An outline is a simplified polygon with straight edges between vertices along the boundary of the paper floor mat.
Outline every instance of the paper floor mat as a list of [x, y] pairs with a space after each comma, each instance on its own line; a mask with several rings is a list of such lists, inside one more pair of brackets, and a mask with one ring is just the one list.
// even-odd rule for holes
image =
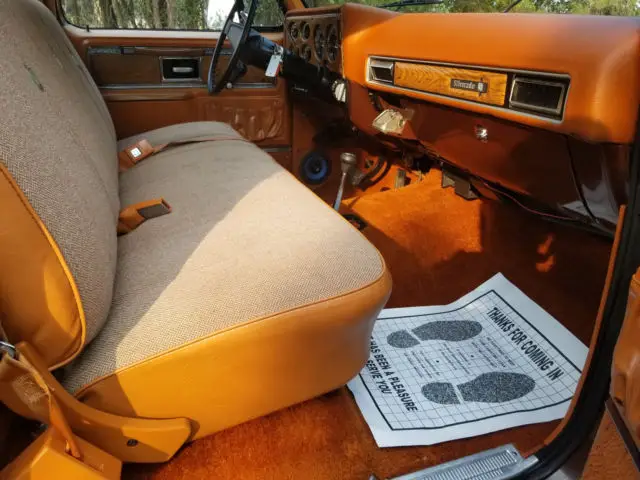
[[516, 426], [555, 420], [564, 416], [574, 393], [589, 350], [556, 320], [501, 275], [497, 274], [475, 290], [447, 306], [421, 307], [383, 310], [374, 328], [371, 345], [371, 356], [364, 369], [348, 384], [379, 446], [426, 445], [483, 434]]

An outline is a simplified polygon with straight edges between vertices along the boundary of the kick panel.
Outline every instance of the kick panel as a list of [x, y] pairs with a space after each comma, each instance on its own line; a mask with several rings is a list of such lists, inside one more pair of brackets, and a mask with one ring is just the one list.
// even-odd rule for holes
[[200, 119], [220, 121], [230, 125], [247, 139], [254, 142], [259, 142], [270, 140], [272, 144], [285, 145], [289, 144], [290, 127], [289, 116], [287, 109], [288, 105], [285, 99], [275, 96], [256, 96], [252, 97], [225, 97], [211, 98], [205, 97], [199, 100], [200, 108]]

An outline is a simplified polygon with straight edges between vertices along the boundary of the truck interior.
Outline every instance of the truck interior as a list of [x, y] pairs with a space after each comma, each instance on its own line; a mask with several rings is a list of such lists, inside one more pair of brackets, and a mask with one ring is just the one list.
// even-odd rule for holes
[[[73, 478], [77, 467], [89, 478], [217, 479], [290, 478], [345, 479], [392, 478], [510, 443], [525, 457], [534, 457], [562, 433], [568, 419], [535, 424], [429, 446], [378, 448], [346, 384], [365, 366], [374, 321], [383, 308], [449, 304], [500, 272], [593, 351], [601, 331], [624, 211], [633, 193], [632, 156], [636, 139], [640, 85], [640, 19], [632, 17], [539, 14], [415, 13], [352, 3], [307, 7], [298, 0], [281, 1], [281, 27], [260, 26], [258, 0], [235, 1], [221, 31], [102, 28], [74, 23], [69, 0], [0, 0], [0, 173], [0, 387], [3, 478]], [[51, 463], [37, 462], [42, 449], [59, 453]], [[629, 381], [618, 387], [623, 404]], [[54, 466], [68, 476], [45, 475]], [[571, 409], [584, 393], [579, 385]]]

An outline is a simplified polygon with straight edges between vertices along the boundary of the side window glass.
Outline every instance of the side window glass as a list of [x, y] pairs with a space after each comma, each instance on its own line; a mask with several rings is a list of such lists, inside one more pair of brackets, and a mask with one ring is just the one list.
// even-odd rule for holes
[[[61, 5], [66, 20], [73, 25], [98, 29], [142, 29], [165, 30], [220, 30], [233, 4], [233, 0], [62, 0]], [[255, 27], [278, 27], [283, 25], [283, 14], [276, 0], [260, 0], [254, 23]]]

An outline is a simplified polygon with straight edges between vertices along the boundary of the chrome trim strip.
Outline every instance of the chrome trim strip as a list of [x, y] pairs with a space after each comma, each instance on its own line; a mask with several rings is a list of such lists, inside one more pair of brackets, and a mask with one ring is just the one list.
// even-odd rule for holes
[[254, 83], [238, 83], [234, 84], [231, 90], [236, 89], [272, 89], [276, 87], [276, 82], [258, 82]]
[[332, 13], [317, 15], [312, 15], [304, 14], [299, 16], [293, 15], [287, 16], [284, 21], [293, 21], [312, 19], [312, 20], [319, 19], [335, 17], [337, 18], [340, 14], [339, 12], [335, 12], [337, 13]]
[[[180, 52], [185, 52], [185, 58], [199, 57], [196, 55], [186, 55], [192, 52], [199, 50], [204, 50], [204, 56], [208, 56], [212, 55], [214, 48], [204, 46], [198, 47], [187, 47], [183, 48], [177, 47], [165, 47], [125, 46], [115, 45], [117, 46], [97, 47], [89, 47], [87, 50], [88, 55], [127, 55], [146, 52], [160, 52], [165, 51], [173, 53]], [[223, 48], [220, 54], [226, 56], [231, 55], [233, 49], [227, 48]], [[153, 53], [143, 53], [146, 54], [153, 55]]]
[[86, 50], [88, 55], [123, 55], [121, 48], [122, 47], [116, 46], [112, 47], [90, 47]]
[[[134, 47], [134, 52], [151, 52], [150, 54], [152, 55], [157, 52], [160, 52], [164, 50], [176, 53], [177, 52], [182, 52], [187, 54], [196, 50], [203, 50], [208, 47], [169, 47], [163, 46], [159, 47], [139, 46]], [[189, 55], [186, 56], [188, 59]], [[177, 58], [182, 58], [181, 56]]]
[[370, 64], [372, 60], [389, 61], [393, 62], [398, 61], [413, 63], [442, 66], [477, 69], [491, 71], [511, 73], [519, 73], [527, 75], [534, 75], [552, 78], [569, 80], [569, 83], [566, 88], [565, 97], [565, 105], [568, 98], [571, 85], [571, 78], [569, 74], [552, 73], [546, 72], [482, 66], [478, 65], [428, 61], [403, 58], [372, 55], [368, 57], [366, 65], [366, 76], [365, 80], [368, 85], [378, 85], [397, 92], [404, 93], [418, 93], [428, 98], [437, 99], [445, 99], [457, 102], [463, 105], [479, 106], [498, 112], [512, 112], [514, 115], [541, 120], [554, 124], [562, 124], [564, 119], [564, 108], [560, 118], [556, 119], [519, 110], [514, 110], [506, 108], [439, 94], [426, 92], [414, 89], [402, 87], [372, 79], [370, 73]]
[[393, 90], [400, 92], [418, 93], [427, 97], [437, 99], [444, 99], [451, 100], [464, 105], [479, 106], [498, 112], [510, 112], [515, 115], [543, 120], [555, 124], [563, 124], [563, 119], [556, 119], [548, 117], [536, 115], [532, 113], [523, 112], [519, 110], [511, 110], [507, 108], [493, 106], [493, 105], [470, 101], [463, 99], [438, 94], [428, 93], [423, 91], [410, 89], [409, 88], [399, 87], [386, 83], [372, 81], [368, 81], [368, 84], [379, 85], [387, 88]]
[[407, 58], [391, 57], [373, 55], [368, 58], [369, 63], [371, 60], [396, 61], [441, 66], [476, 69], [480, 70], [500, 72], [521, 73], [532, 75], [537, 75], [549, 77], [560, 78], [570, 80], [570, 75], [559, 73], [552, 73], [548, 72], [506, 68], [480, 65], [455, 63], [419, 60]]
[[154, 89], [167, 89], [190, 88], [207, 88], [207, 85], [204, 83], [188, 83], [178, 84], [175, 83], [171, 84], [115, 84], [99, 85], [98, 88], [102, 90], [131, 90]]
[[[188, 88], [206, 89], [207, 85], [203, 82], [199, 83], [186, 83], [172, 82], [174, 83], [154, 84], [110, 84], [97, 86], [99, 89], [119, 91], [120, 90], [131, 90], [154, 89]], [[232, 90], [236, 89], [240, 90], [249, 89], [272, 89], [276, 87], [276, 85], [271, 83], [262, 82], [260, 83], [240, 83], [234, 84]]]
[[274, 147], [266, 147], [262, 148], [262, 150], [268, 153], [289, 152], [293, 149], [289, 146], [282, 146], [276, 147], [278, 146]]

